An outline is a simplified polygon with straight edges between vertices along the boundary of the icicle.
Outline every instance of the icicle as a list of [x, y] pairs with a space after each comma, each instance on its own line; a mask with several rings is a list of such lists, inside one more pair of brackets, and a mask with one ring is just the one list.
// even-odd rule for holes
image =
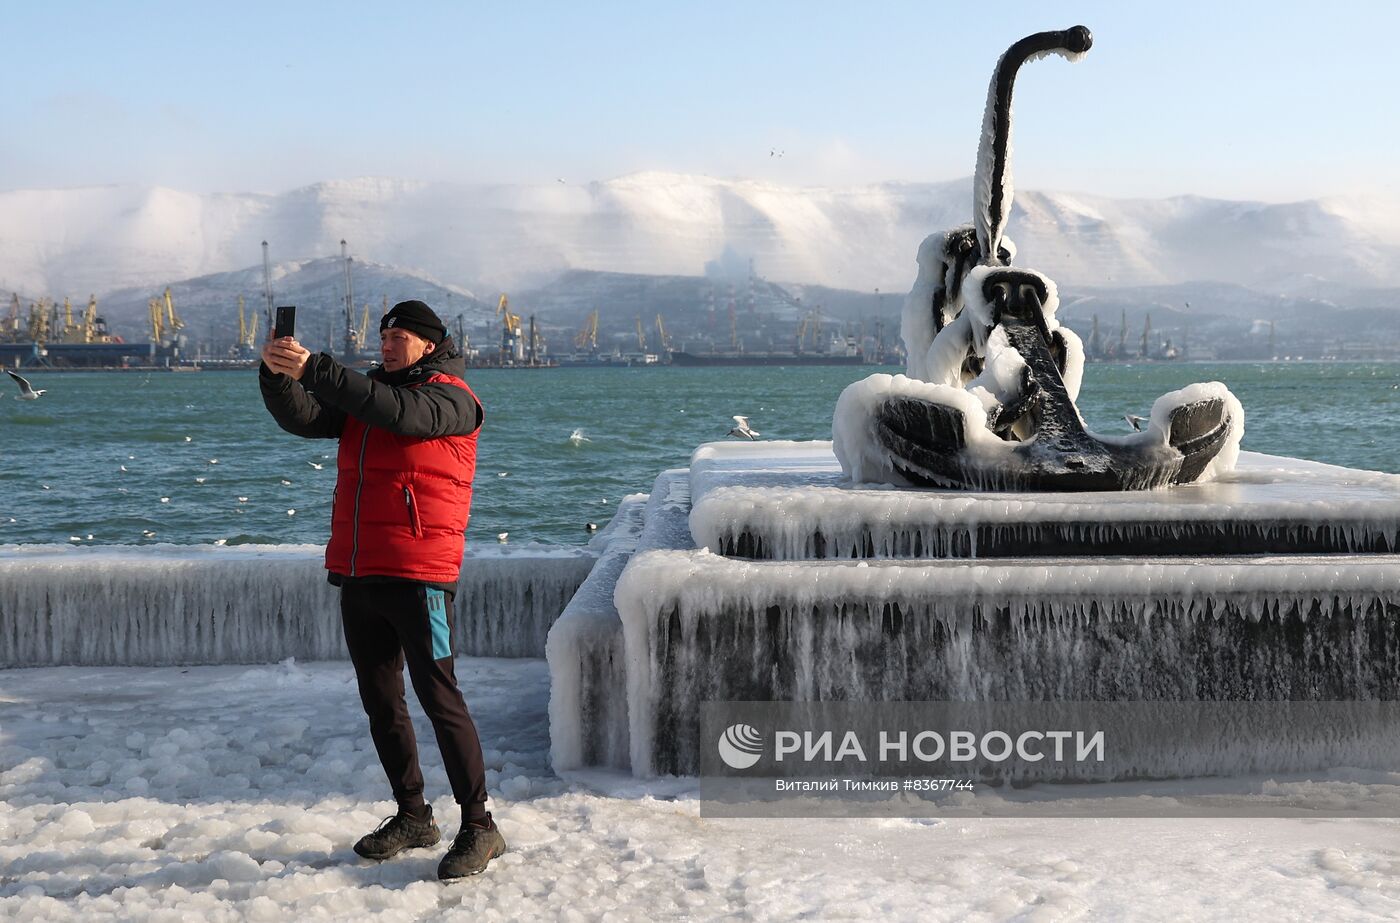
[[[337, 590], [326, 582], [322, 549], [315, 546], [147, 546], [137, 549], [26, 548], [22, 554], [0, 557], [0, 666], [78, 665], [139, 665], [278, 662], [291, 656], [303, 660], [343, 659], [346, 655], [341, 633]], [[594, 563], [591, 553], [573, 551], [468, 555], [463, 564], [453, 623], [459, 651], [488, 656], [541, 656], [547, 629]]]

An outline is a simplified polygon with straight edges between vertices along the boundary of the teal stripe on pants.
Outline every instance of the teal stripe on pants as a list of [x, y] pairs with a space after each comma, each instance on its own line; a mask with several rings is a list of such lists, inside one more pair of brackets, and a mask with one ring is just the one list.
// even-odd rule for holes
[[450, 634], [444, 593], [441, 589], [425, 588], [426, 603], [432, 642], [432, 655], [435, 660], [452, 657]]

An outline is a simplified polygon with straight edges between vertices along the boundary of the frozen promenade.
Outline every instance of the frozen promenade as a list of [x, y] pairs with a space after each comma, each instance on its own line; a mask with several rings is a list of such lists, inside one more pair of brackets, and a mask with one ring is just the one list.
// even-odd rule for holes
[[[349, 846], [392, 810], [346, 663], [140, 668], [59, 667], [0, 671], [0, 918], [15, 920], [483, 920], [832, 919], [1007, 920], [1143, 919], [1378, 920], [1400, 917], [1400, 822], [1379, 820], [985, 819], [935, 820], [708, 820], [700, 817], [694, 779], [639, 782], [620, 774], [586, 773], [560, 780], [548, 768], [548, 670], [541, 660], [461, 659], [457, 668], [482, 733], [494, 809], [513, 850], [481, 877], [445, 887], [432, 878], [442, 846], [378, 865], [355, 857]], [[425, 776], [449, 837], [458, 818], [434, 747], [425, 745]]]

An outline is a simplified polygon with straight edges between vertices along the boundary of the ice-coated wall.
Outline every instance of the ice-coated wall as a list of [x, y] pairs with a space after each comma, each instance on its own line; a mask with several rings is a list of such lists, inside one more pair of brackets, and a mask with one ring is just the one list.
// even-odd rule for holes
[[518, 555], [466, 558], [457, 596], [455, 630], [458, 640], [454, 643], [460, 653], [475, 656], [540, 658], [544, 656], [547, 636], [552, 626], [595, 565], [597, 558], [594, 554], [572, 553], [533, 555], [527, 549]]
[[552, 765], [558, 771], [587, 767], [629, 768], [633, 756], [628, 700], [631, 676], [643, 665], [629, 655], [614, 596], [618, 578], [635, 553], [655, 548], [691, 548], [686, 517], [691, 501], [687, 469], [674, 469], [663, 472], [656, 480], [643, 509], [628, 510], [629, 525], [621, 527], [605, 549], [597, 567], [551, 631], [546, 652], [551, 674], [550, 721]]
[[1192, 560], [1127, 561], [800, 563], [782, 564], [737, 561], [704, 552], [639, 551], [623, 574], [615, 595], [626, 632], [633, 773], [640, 775], [698, 772], [700, 703], [707, 701], [917, 701], [1333, 700], [1400, 699], [1400, 558], [1388, 555], [1350, 558], [1285, 557], [1213, 562], [1207, 568]]
[[[139, 549], [11, 546], [0, 549], [0, 667], [66, 664], [99, 665], [142, 665], [275, 662], [291, 657], [306, 660], [345, 658], [339, 619], [338, 590], [327, 583], [319, 546], [144, 546]], [[542, 657], [547, 631], [597, 559], [585, 550], [550, 551], [524, 548], [469, 553], [464, 561], [454, 612], [454, 643], [459, 652], [485, 656]]]
[[[865, 485], [822, 483], [823, 474], [837, 469], [833, 456], [818, 449], [823, 443], [799, 451], [783, 446], [734, 454], [717, 445], [705, 454], [703, 475], [691, 475], [699, 486], [690, 519], [695, 545], [720, 553], [773, 560], [1134, 554], [1159, 556], [1203, 553], [1392, 552], [1400, 548], [1400, 476], [1245, 452], [1235, 468], [1211, 483], [1178, 486], [1169, 491], [973, 493], [964, 491], [896, 490]], [[761, 479], [752, 469], [766, 463]]]
[[597, 564], [552, 627], [545, 647], [551, 678], [549, 703], [551, 762], [556, 771], [586, 767], [629, 768], [625, 667], [621, 626], [612, 597], [617, 577], [634, 552], [643, 523], [648, 496], [632, 495], [620, 502]]

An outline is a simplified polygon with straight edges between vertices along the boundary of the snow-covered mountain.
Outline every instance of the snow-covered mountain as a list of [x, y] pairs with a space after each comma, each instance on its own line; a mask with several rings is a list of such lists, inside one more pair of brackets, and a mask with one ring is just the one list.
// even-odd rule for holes
[[[917, 245], [925, 235], [971, 218], [971, 180], [931, 184], [890, 183], [853, 187], [798, 187], [674, 174], [646, 173], [582, 185], [457, 185], [386, 179], [335, 180], [281, 194], [192, 194], [165, 188], [107, 187], [0, 192], [0, 289], [78, 299], [129, 288], [157, 291], [170, 282], [254, 267], [250, 296], [260, 291], [263, 239], [277, 262], [334, 256], [345, 238], [355, 258], [417, 271], [449, 285], [485, 292], [540, 284], [568, 269], [659, 275], [700, 275], [717, 263], [748, 265], [765, 278], [859, 291], [908, 289]], [[1133, 201], [1020, 189], [1009, 229], [1020, 250], [1017, 264], [1050, 274], [1064, 290], [1076, 286], [1160, 285], [1203, 280], [1230, 281], [1271, 292], [1400, 285], [1400, 244], [1391, 231], [1378, 233], [1353, 210], [1325, 201], [1268, 204], [1187, 197]]]

